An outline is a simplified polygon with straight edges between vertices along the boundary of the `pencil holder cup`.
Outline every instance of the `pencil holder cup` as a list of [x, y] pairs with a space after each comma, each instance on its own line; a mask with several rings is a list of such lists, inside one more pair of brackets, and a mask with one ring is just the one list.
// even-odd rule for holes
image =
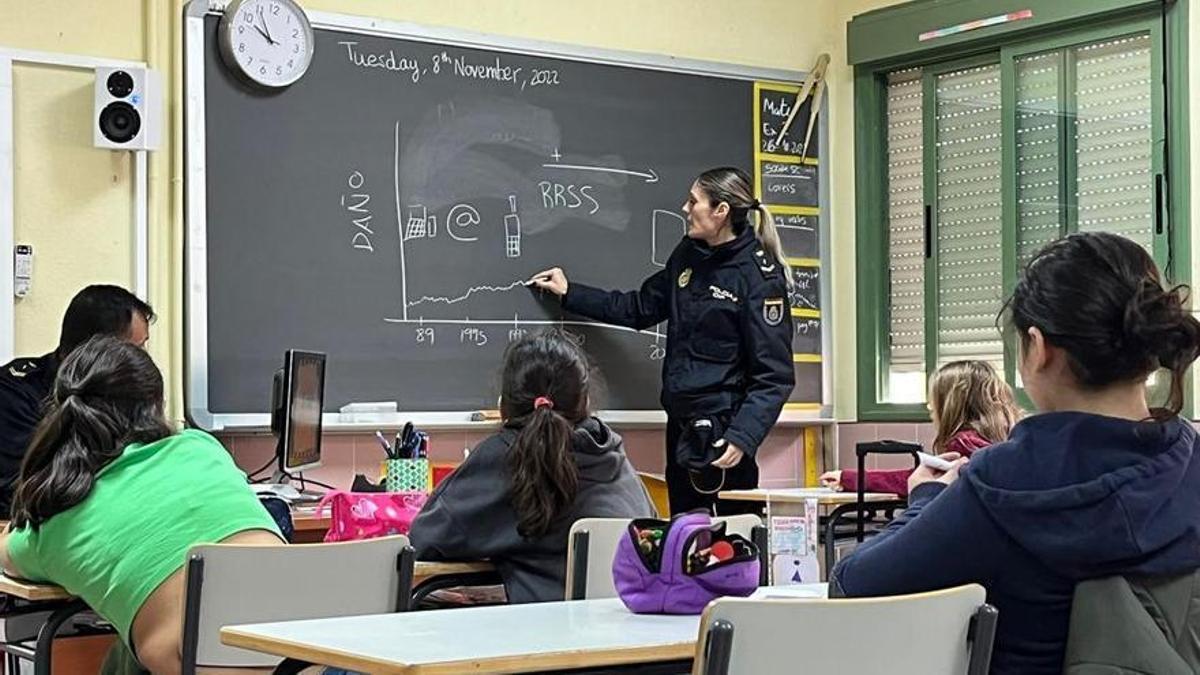
[[385, 460], [385, 485], [388, 492], [428, 492], [430, 467], [427, 459], [423, 458], [416, 459], [391, 459]]

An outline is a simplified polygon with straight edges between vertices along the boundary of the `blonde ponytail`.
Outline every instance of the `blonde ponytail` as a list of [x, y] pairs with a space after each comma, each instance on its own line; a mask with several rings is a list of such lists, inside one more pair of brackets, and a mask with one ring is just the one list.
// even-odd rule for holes
[[764, 205], [755, 200], [752, 209], [758, 212], [758, 217], [753, 220], [755, 235], [765, 251], [778, 263], [783, 271], [786, 285], [789, 290], [793, 288], [794, 284], [791, 267], [783, 250], [777, 229], [772, 215]]
[[[703, 172], [696, 180], [696, 184], [709, 198], [714, 206], [722, 202], [728, 203], [733, 214], [732, 218], [735, 222], [744, 217], [752, 222], [755, 236], [763, 248], [781, 268], [788, 290], [792, 289], [794, 285], [791, 269], [784, 251], [771, 213], [754, 197], [749, 176], [741, 170], [734, 167], [719, 167]], [[751, 211], [757, 212], [757, 217], [752, 219], [749, 215]]]

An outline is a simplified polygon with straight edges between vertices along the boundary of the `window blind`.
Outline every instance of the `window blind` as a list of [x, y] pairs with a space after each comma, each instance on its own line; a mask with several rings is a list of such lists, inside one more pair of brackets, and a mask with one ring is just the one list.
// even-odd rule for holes
[[1083, 231], [1107, 231], [1127, 236], [1153, 253], [1152, 101], [1151, 40], [1149, 35], [1144, 34], [1076, 47], [1072, 50], [1076, 65], [1075, 89], [1077, 113], [1077, 170], [1078, 230]]
[[887, 80], [886, 118], [887, 122], [887, 166], [888, 208], [887, 212], [890, 367], [893, 372], [924, 372], [925, 329], [923, 182], [923, 132], [922, 73], [918, 68], [889, 73]]
[[1018, 269], [1022, 269], [1040, 249], [1060, 236], [1063, 230], [1065, 205], [1062, 201], [1061, 134], [1065, 133], [1060, 88], [1061, 54], [1055, 52], [1015, 59], [1016, 97], [1015, 125], [1017, 244], [1016, 257]]
[[936, 79], [936, 215], [938, 328], [937, 332], [938, 364], [961, 359], [987, 360], [1002, 368], [1004, 347], [994, 321], [1001, 305], [1002, 282], [1001, 191], [1001, 101], [1000, 66], [996, 64], [939, 74]]

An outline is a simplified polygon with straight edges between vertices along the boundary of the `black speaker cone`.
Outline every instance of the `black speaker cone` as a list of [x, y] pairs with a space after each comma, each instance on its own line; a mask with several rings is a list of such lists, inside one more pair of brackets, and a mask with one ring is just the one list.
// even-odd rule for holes
[[109, 140], [115, 143], [127, 143], [137, 136], [141, 126], [140, 114], [131, 104], [122, 101], [109, 103], [101, 112], [99, 116], [99, 127], [102, 134]]
[[134, 90], [134, 82], [132, 77], [125, 71], [115, 71], [109, 75], [106, 82], [106, 86], [109, 93], [116, 98], [125, 98]]

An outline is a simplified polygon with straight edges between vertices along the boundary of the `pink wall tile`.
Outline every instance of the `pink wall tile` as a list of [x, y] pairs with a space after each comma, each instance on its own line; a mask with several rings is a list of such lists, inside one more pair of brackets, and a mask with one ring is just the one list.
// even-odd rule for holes
[[664, 473], [666, 460], [665, 437], [665, 432], [658, 429], [626, 429], [617, 431], [622, 435], [628, 458], [637, 471], [660, 474]]
[[839, 424], [838, 429], [838, 468], [854, 468], [856, 464], [855, 448], [858, 443], [876, 440], [879, 438], [876, 424], [863, 423], [861, 424]]
[[[267, 464], [274, 455], [275, 451], [275, 439], [268, 435], [254, 434], [256, 435], [224, 435], [217, 437], [230, 452], [239, 468], [248, 473], [255, 471]], [[271, 471], [274, 467], [268, 467], [267, 472]]]
[[888, 439], [900, 441], [913, 442], [917, 442], [917, 424], [909, 423], [878, 423], [877, 428], [878, 438], [883, 439]]
[[[886, 439], [919, 443], [926, 448], [931, 447], [935, 433], [931, 423], [916, 424], [904, 423], [845, 423], [838, 426], [838, 459], [840, 468], [854, 468], [856, 460], [854, 450], [855, 445], [861, 442]], [[910, 456], [901, 456], [873, 455], [868, 457], [867, 469], [878, 469], [912, 468], [912, 460]]]
[[758, 450], [757, 457], [760, 470], [760, 486], [768, 482], [784, 481], [791, 485], [799, 485], [799, 466], [803, 463], [801, 458], [803, 454], [800, 430], [795, 428], [781, 428], [768, 435]]
[[[883, 439], [910, 442], [918, 442], [918, 425], [909, 423], [882, 423], [877, 425], [878, 438]], [[912, 457], [907, 455], [873, 455], [868, 457], [868, 467], [872, 469], [903, 469], [912, 467]]]
[[432, 461], [440, 463], [460, 463], [464, 458], [464, 450], [474, 447], [475, 443], [469, 442], [464, 432], [449, 431], [431, 434], [429, 455]]
[[933, 445], [936, 435], [936, 431], [932, 423], [923, 423], [918, 425], [918, 442], [928, 451]]
[[[348, 487], [356, 472], [375, 479], [384, 455], [373, 433], [350, 434], [330, 433], [324, 437], [322, 452], [322, 466], [304, 473], [309, 478], [340, 487]], [[788, 427], [770, 434], [759, 451], [761, 485], [772, 487], [789, 487], [801, 484], [803, 473], [803, 453], [800, 429]], [[624, 440], [627, 453], [636, 470], [662, 474], [665, 467], [664, 431], [657, 429], [635, 428], [618, 430]], [[239, 467], [248, 472], [255, 470], [267, 463], [275, 451], [275, 438], [266, 434], [246, 434], [226, 433], [218, 437], [231, 453]], [[473, 448], [494, 432], [485, 430], [470, 431], [448, 430], [431, 433], [429, 458], [438, 463], [457, 463], [463, 461], [463, 448]]]

